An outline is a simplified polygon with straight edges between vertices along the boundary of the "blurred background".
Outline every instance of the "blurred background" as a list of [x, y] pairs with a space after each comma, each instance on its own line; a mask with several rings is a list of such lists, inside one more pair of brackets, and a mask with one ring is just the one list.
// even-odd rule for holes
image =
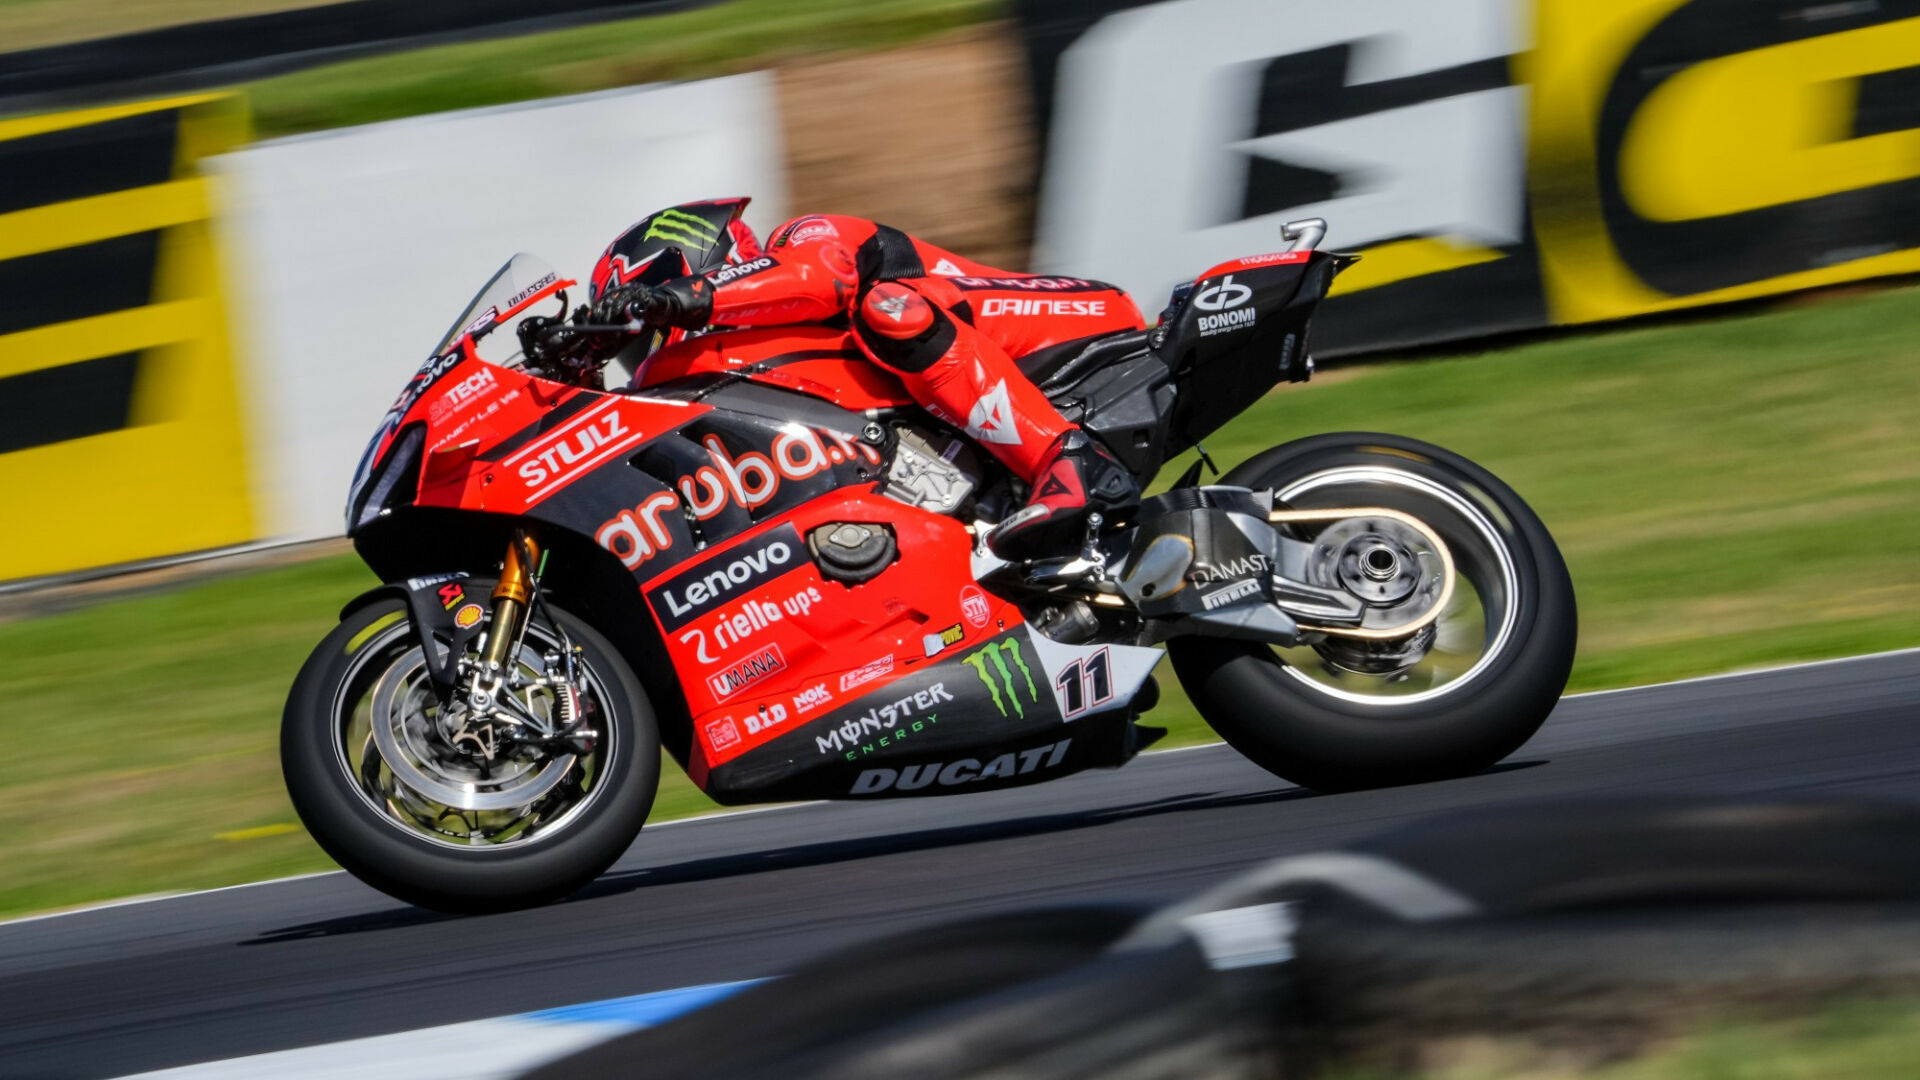
[[[274, 749], [280, 702], [305, 653], [371, 578], [339, 538], [345, 489], [367, 436], [448, 321], [509, 254], [530, 250], [579, 278], [611, 237], [652, 210], [687, 199], [750, 194], [757, 229], [809, 210], [866, 215], [993, 264], [1111, 279], [1157, 312], [1168, 289], [1222, 259], [1277, 249], [1281, 221], [1324, 216], [1330, 248], [1363, 253], [1315, 324], [1320, 377], [1262, 400], [1208, 447], [1223, 462], [1317, 430], [1387, 430], [1431, 440], [1481, 461], [1534, 505], [1566, 551], [1582, 606], [1576, 692], [1920, 645], [1920, 286], [1920, 135], [1920, 10], [1907, 3], [1785, 3], [1772, 0], [733, 0], [650, 4], [257, 0], [0, 0], [0, 701], [0, 733], [15, 762], [0, 783], [0, 915], [329, 868], [286, 804]], [[1171, 746], [1213, 739], [1169, 679]], [[677, 774], [664, 783], [655, 818], [712, 808]]]

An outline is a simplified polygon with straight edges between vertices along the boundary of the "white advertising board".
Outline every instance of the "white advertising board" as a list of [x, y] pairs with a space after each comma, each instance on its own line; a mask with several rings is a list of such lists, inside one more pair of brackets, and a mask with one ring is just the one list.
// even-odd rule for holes
[[1283, 250], [1278, 228], [1284, 220], [1323, 216], [1330, 224], [1325, 246], [1337, 250], [1405, 237], [1441, 237], [1486, 248], [1516, 242], [1525, 232], [1525, 88], [1504, 83], [1505, 58], [1524, 49], [1524, 32], [1513, 0], [1375, 0], [1333, 5], [1315, 0], [1176, 0], [1113, 13], [1086, 32], [1061, 57], [1039, 216], [1036, 261], [1041, 270], [1110, 279], [1135, 293], [1145, 311], [1155, 312], [1170, 287], [1230, 258]]
[[761, 231], [783, 219], [785, 191], [773, 79], [764, 73], [687, 84], [653, 86], [497, 108], [449, 113], [262, 143], [214, 162], [226, 195], [223, 245], [230, 268], [244, 388], [252, 407], [249, 437], [262, 517], [274, 539], [304, 539], [341, 535], [345, 494], [364, 444], [409, 376], [491, 273], [515, 252], [530, 251], [584, 284], [598, 255], [618, 232], [656, 209], [691, 200], [738, 195], [754, 197], [747, 219]]

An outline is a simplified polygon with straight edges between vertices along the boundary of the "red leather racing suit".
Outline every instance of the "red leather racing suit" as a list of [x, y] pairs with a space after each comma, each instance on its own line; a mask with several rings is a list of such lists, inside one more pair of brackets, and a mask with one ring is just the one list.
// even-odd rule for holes
[[1058, 343], [1145, 326], [1139, 309], [1123, 291], [1108, 284], [1076, 278], [1010, 272], [981, 264], [871, 221], [838, 215], [807, 215], [777, 228], [763, 251], [705, 275], [712, 286], [712, 324], [751, 327], [823, 321], [846, 314], [864, 355], [898, 374], [916, 400], [936, 416], [963, 429], [1021, 477], [1032, 483], [1059, 437], [1074, 428], [1020, 370], [1014, 358]]

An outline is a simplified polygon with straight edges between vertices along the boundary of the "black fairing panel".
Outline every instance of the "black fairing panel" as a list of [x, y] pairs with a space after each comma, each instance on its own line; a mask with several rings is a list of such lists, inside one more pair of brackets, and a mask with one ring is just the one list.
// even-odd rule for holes
[[[826, 714], [711, 770], [704, 790], [725, 805], [798, 799], [945, 795], [1032, 784], [1088, 768], [1120, 766], [1139, 748], [1128, 710], [1111, 710], [1066, 722], [1051, 691], [1027, 626], [1019, 626], [982, 644], [979, 648], [930, 663], [867, 694], [846, 698]], [[984, 659], [998, 653], [997, 664]]]
[[1071, 343], [1039, 361], [1021, 361], [1064, 415], [1095, 436], [1144, 483], [1152, 478], [1166, 460], [1216, 431], [1279, 382], [1304, 378], [1307, 368], [1307, 325], [1335, 276], [1352, 257], [1314, 251], [1307, 260], [1238, 269], [1198, 281], [1164, 323], [1165, 332], [1119, 334]]
[[1100, 440], [1143, 484], [1153, 478], [1167, 456], [1167, 418], [1176, 403], [1172, 375], [1166, 364], [1142, 343], [1136, 350], [1091, 371], [1063, 388], [1048, 390], [1050, 398], [1066, 417]]
[[1076, 381], [1095, 369], [1138, 351], [1145, 346], [1151, 331], [1142, 329], [1113, 332], [1088, 336], [1039, 349], [1016, 358], [1016, 362], [1023, 374], [1044, 390], [1051, 391]]
[[[1308, 321], [1347, 258], [1316, 251], [1305, 261], [1247, 268], [1200, 280], [1167, 324], [1168, 332], [1156, 351], [1173, 370], [1177, 394], [1166, 453], [1179, 453], [1213, 433], [1278, 383], [1302, 377], [1306, 369]], [[1249, 291], [1243, 302], [1227, 304], [1240, 288]]]
[[346, 516], [347, 535], [351, 538], [368, 522], [383, 512], [410, 505], [416, 497], [423, 457], [425, 426], [416, 422], [398, 434], [383, 457], [378, 461], [364, 483], [352, 492]]
[[[879, 447], [866, 446], [864, 455], [850, 452], [859, 443], [864, 417], [805, 395], [742, 381], [714, 388], [697, 399], [716, 408], [670, 433], [650, 441], [630, 460], [633, 468], [677, 493], [692, 513], [681, 515], [681, 526], [689, 529], [696, 544], [704, 546], [731, 537], [841, 487], [870, 485], [885, 476]], [[774, 461], [784, 453], [791, 455], [798, 452], [832, 464], [799, 477]], [[794, 442], [792, 434], [802, 426], [831, 435]], [[638, 577], [649, 578], [666, 568], [654, 565]]]

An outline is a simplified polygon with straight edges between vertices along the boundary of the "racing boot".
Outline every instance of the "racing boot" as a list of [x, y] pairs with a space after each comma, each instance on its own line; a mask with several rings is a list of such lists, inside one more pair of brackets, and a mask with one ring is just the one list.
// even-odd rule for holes
[[1092, 513], [1099, 512], [1106, 521], [1116, 522], [1129, 516], [1140, 501], [1140, 488], [1129, 471], [1076, 426], [1055, 440], [1033, 478], [1027, 503], [996, 526], [987, 536], [987, 545], [996, 557], [1014, 562], [1043, 558], [1072, 558], [1080, 553]]

